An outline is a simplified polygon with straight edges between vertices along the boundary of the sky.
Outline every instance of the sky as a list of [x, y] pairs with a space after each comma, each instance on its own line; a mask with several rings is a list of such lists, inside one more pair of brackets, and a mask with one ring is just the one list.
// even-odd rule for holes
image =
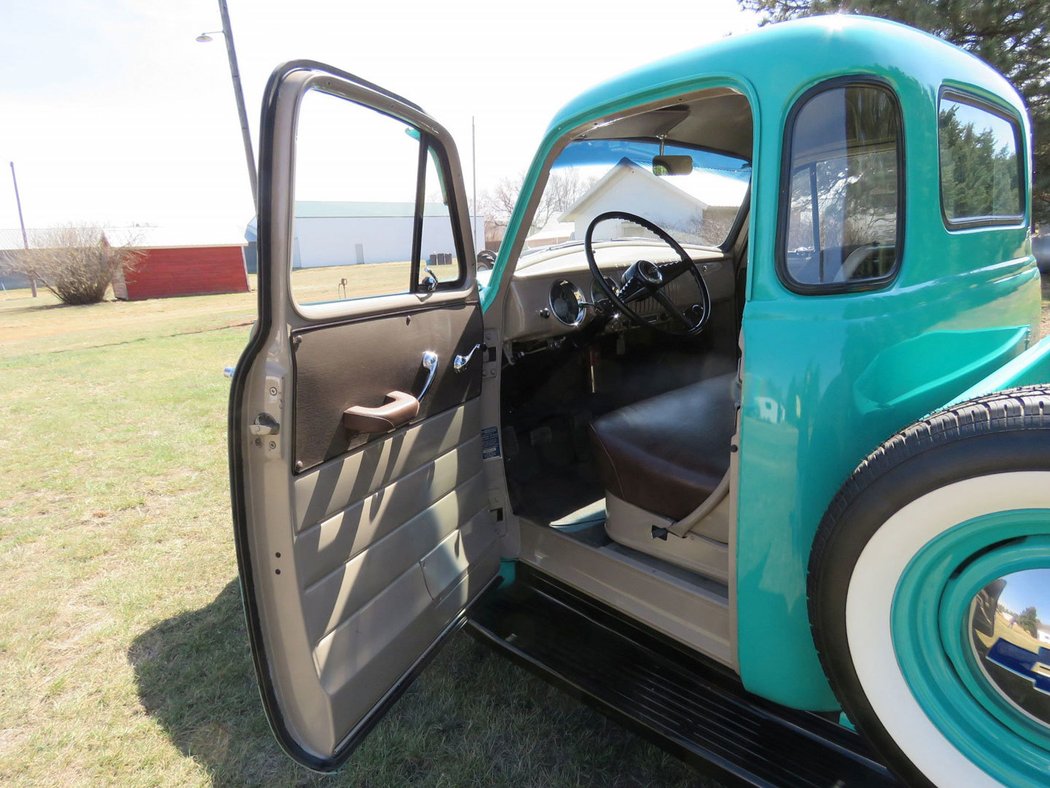
[[1000, 603], [1017, 615], [1030, 606], [1036, 607], [1040, 621], [1044, 624], [1050, 625], [1050, 569], [1034, 569], [1006, 576], [1007, 584], [1000, 596]]
[[[62, 223], [139, 224], [243, 228], [254, 212], [223, 38], [204, 44], [194, 41], [197, 34], [222, 27], [215, 0], [39, 0], [31, 3], [5, 2], [0, 16], [0, 228], [17, 228], [18, 220], [8, 161], [15, 162], [26, 225], [39, 228]], [[471, 185], [471, 117], [476, 119], [478, 192], [525, 170], [552, 115], [579, 92], [631, 68], [756, 26], [755, 18], [740, 11], [735, 0], [698, 0], [637, 4], [533, 0], [527, 3], [475, 2], [361, 2], [325, 0], [228, 0], [254, 150], [258, 151], [258, 121], [265, 82], [276, 64], [306, 57], [347, 70], [415, 101], [453, 133], [459, 147], [469, 196]]]

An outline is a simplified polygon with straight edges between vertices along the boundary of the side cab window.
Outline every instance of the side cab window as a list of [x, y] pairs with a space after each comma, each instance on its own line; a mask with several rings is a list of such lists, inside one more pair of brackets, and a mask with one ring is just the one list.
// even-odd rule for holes
[[1020, 121], [1006, 111], [960, 91], [944, 90], [940, 95], [938, 122], [939, 156], [942, 214], [948, 229], [957, 229], [1021, 223], [1025, 217], [1024, 167]]
[[801, 97], [788, 119], [785, 138], [777, 260], [779, 275], [786, 286], [799, 293], [836, 293], [880, 287], [893, 279], [899, 266], [903, 224], [903, 138], [901, 114], [895, 94], [884, 84], [859, 80], [839, 80], [821, 85]]

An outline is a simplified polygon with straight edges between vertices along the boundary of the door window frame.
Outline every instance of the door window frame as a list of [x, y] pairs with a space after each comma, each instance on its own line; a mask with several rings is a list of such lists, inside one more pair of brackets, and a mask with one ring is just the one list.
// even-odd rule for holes
[[[296, 85], [291, 132], [294, 140], [297, 133], [303, 97], [312, 89], [358, 105], [362, 109], [379, 113], [416, 129], [420, 136], [415, 213], [422, 211], [426, 196], [418, 190], [420, 173], [424, 173], [431, 151], [448, 206], [450, 223], [460, 270], [457, 279], [440, 282], [432, 293], [422, 289], [418, 280], [420, 261], [413, 259], [408, 287], [401, 292], [311, 304], [301, 304], [295, 299], [290, 278], [294, 239], [294, 230], [282, 242], [286, 270], [282, 272], [288, 307], [305, 326], [392, 312], [424, 308], [465, 300], [476, 294], [475, 281], [476, 268], [473, 255], [473, 231], [464, 197], [453, 185], [462, 181], [462, 173], [458, 158], [454, 160], [450, 153], [455, 147], [450, 133], [428, 116], [415, 104], [358, 77], [323, 66], [329, 73], [307, 73]], [[287, 215], [282, 219], [290, 229], [295, 227], [295, 169], [296, 149], [293, 145], [287, 162], [282, 162], [288, 169]], [[422, 243], [422, 215], [413, 218], [412, 254]], [[300, 68], [305, 71], [322, 65], [311, 61], [296, 61], [285, 66], [281, 71], [288, 73]], [[260, 201], [271, 199], [270, 184], [260, 186]]]
[[[779, 281], [790, 291], [802, 295], [832, 295], [877, 290], [889, 286], [898, 276], [902, 267], [905, 237], [906, 193], [906, 153], [904, 116], [898, 94], [887, 80], [869, 75], [847, 75], [823, 81], [809, 88], [795, 100], [786, 118], [781, 149], [781, 169], [775, 249], [775, 267]], [[788, 271], [786, 252], [792, 180], [793, 138], [798, 116], [811, 100], [822, 93], [850, 87], [872, 87], [880, 89], [888, 96], [896, 112], [897, 122], [897, 193], [895, 247], [896, 253], [893, 268], [882, 276], [842, 282], [816, 283], [801, 282], [793, 278]]]

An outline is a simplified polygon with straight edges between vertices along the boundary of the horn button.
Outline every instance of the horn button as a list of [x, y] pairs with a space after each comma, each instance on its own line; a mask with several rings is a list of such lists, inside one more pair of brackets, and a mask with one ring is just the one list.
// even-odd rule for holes
[[634, 273], [646, 284], [652, 287], [658, 287], [662, 285], [664, 281], [663, 273], [659, 267], [653, 262], [645, 260], [638, 260], [634, 266]]

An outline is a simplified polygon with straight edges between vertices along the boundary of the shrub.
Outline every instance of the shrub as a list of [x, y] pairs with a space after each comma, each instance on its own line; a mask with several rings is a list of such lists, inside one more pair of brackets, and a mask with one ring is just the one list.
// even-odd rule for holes
[[113, 247], [107, 241], [101, 228], [97, 226], [69, 226], [54, 227], [37, 237], [36, 248], [15, 252], [8, 268], [40, 282], [63, 302], [70, 305], [97, 303], [103, 299], [115, 273], [121, 269], [126, 271], [134, 268], [142, 253], [128, 247]]

